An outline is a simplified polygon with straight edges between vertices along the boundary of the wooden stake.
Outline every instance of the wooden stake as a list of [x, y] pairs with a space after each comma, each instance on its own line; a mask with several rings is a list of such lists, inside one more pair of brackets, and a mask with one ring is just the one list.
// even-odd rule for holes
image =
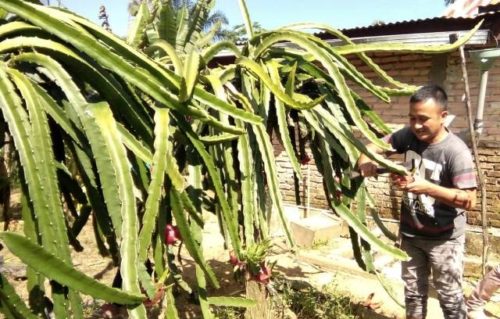
[[486, 189], [484, 186], [484, 176], [481, 169], [477, 147], [476, 135], [474, 130], [470, 98], [470, 92], [466, 64], [466, 60], [463, 46], [460, 46], [459, 50], [461, 59], [461, 65], [465, 90], [465, 95], [464, 102], [466, 109], [467, 119], [472, 147], [478, 176], [478, 185], [481, 195], [481, 213], [483, 237], [482, 266], [482, 274], [485, 275], [485, 269], [488, 257], [489, 249], [489, 245], [487, 213], [487, 205]]

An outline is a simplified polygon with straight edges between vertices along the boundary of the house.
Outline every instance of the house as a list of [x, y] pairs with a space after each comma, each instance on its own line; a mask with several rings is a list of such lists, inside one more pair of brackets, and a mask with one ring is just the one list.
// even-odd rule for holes
[[[452, 16], [374, 25], [341, 30], [356, 43], [377, 42], [381, 43], [398, 42], [418, 44], [439, 44], [448, 43], [458, 36], [473, 28], [479, 21], [484, 20], [480, 29], [465, 46], [466, 67], [470, 89], [473, 120], [477, 119], [475, 126], [481, 132], [478, 145], [480, 167], [484, 174], [487, 193], [487, 213], [490, 226], [500, 227], [500, 57], [500, 2], [492, 1], [496, 3], [485, 6], [476, 6], [475, 11], [467, 10], [467, 17]], [[456, 52], [430, 55], [414, 53], [380, 52], [367, 54], [390, 75], [401, 82], [417, 85], [432, 83], [440, 84], [447, 90], [449, 97], [449, 111], [456, 116], [450, 127], [456, 133], [467, 132], [469, 128], [466, 109], [463, 98], [465, 90], [460, 53]], [[319, 208], [328, 208], [323, 192], [322, 178], [315, 170], [313, 165], [303, 165], [303, 179], [298, 190], [293, 186], [293, 173], [285, 153], [281, 151], [279, 143], [275, 143], [278, 169], [283, 197], [287, 204]], [[396, 127], [407, 123], [408, 97], [394, 97], [389, 105], [360, 89], [362, 98], [380, 114], [384, 121]], [[377, 180], [370, 180], [371, 193], [376, 199], [377, 209], [383, 218], [398, 219], [398, 193], [394, 192], [383, 177]], [[366, 76], [377, 83], [377, 78], [373, 71], [360, 60], [353, 56], [349, 59]], [[474, 225], [481, 224], [480, 202], [468, 215], [468, 223]], [[339, 42], [326, 34], [316, 34], [334, 45]], [[478, 110], [478, 105], [483, 105], [483, 110]], [[468, 5], [472, 1], [460, 1]], [[297, 203], [296, 194], [300, 195]]]
[[444, 17], [451, 18], [465, 17], [472, 18], [479, 13], [479, 8], [492, 4], [496, 4], [500, 2], [497, 0], [491, 1], [493, 0], [457, 0], [447, 7], [443, 14]]

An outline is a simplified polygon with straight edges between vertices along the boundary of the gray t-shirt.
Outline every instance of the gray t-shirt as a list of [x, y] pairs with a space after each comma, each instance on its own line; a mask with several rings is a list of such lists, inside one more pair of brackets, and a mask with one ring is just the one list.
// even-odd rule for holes
[[[388, 139], [394, 149], [399, 153], [405, 153], [405, 166], [413, 170], [414, 174], [418, 174], [433, 183], [447, 188], [468, 189], [477, 188], [475, 171], [470, 151], [464, 142], [451, 132], [440, 142], [433, 144], [428, 144], [417, 139], [408, 126], [388, 136]], [[448, 239], [460, 237], [465, 231], [466, 218], [464, 210], [450, 206], [424, 194], [418, 195], [408, 192], [404, 192], [402, 200], [400, 222], [400, 229], [402, 234], [411, 237], [422, 237], [432, 239]]]

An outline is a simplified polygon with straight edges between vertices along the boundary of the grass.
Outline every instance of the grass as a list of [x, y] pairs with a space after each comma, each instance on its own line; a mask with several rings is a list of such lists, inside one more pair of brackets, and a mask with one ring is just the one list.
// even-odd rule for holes
[[281, 278], [276, 278], [276, 284], [280, 285], [279, 290], [280, 299], [275, 304], [275, 309], [284, 308], [282, 312], [284, 316], [287, 307], [299, 318], [304, 319], [334, 318], [339, 319], [355, 319], [359, 318], [356, 314], [353, 306], [349, 297], [339, 293], [334, 282], [325, 286], [320, 290], [310, 287], [299, 289], [293, 289], [291, 283]]
[[216, 318], [223, 319], [242, 319], [244, 318], [245, 310], [241, 308], [227, 307], [222, 307], [218, 306], [216, 307], [212, 307], [213, 313], [214, 314]]
[[323, 240], [317, 240], [313, 242], [311, 249], [316, 250], [323, 248], [324, 248], [328, 247], [329, 243], [330, 245], [329, 240], [325, 239]]
[[[350, 298], [338, 292], [335, 282], [325, 286], [320, 290], [310, 287], [299, 289], [293, 288], [291, 282], [282, 276], [273, 274], [273, 289], [276, 291], [271, 295], [272, 307], [273, 311], [272, 318], [279, 319], [293, 318], [308, 319], [325, 319], [329, 318], [342, 319], [358, 319], [360, 318], [356, 313], [354, 306], [351, 302]], [[245, 313], [243, 309], [228, 307], [214, 307], [213, 310], [217, 318], [224, 319], [243, 319]], [[290, 316], [292, 312], [294, 315]]]

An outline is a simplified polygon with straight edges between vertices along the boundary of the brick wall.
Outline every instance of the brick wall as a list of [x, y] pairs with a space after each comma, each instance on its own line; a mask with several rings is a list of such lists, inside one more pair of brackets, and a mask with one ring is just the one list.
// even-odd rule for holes
[[[446, 89], [449, 96], [449, 112], [457, 116], [451, 125], [451, 130], [456, 133], [468, 129], [465, 106], [462, 100], [464, 88], [459, 52], [448, 54], [430, 55], [412, 54], [376, 53], [371, 56], [389, 75], [402, 82], [417, 85], [423, 85], [429, 83], [438, 83]], [[500, 227], [500, 60], [497, 59], [490, 70], [484, 114], [484, 130], [480, 140], [479, 154], [480, 166], [484, 173], [486, 188], [488, 192], [487, 197], [488, 216], [490, 224], [495, 227]], [[295, 194], [299, 193], [301, 205], [306, 206], [308, 201], [312, 207], [321, 208], [329, 207], [325, 201], [321, 176], [316, 172], [313, 160], [307, 165], [302, 166], [303, 179], [298, 190], [294, 189], [292, 169], [288, 159], [279, 142], [274, 140], [275, 152], [283, 197], [286, 203], [295, 204]], [[371, 106], [372, 106], [391, 127], [397, 128], [407, 123], [408, 105], [408, 97], [394, 97], [389, 104], [380, 101], [361, 88], [355, 88], [356, 92]], [[377, 180], [369, 180], [371, 194], [377, 199], [377, 208], [383, 217], [397, 219], [400, 194], [392, 188], [382, 176]], [[479, 87], [480, 72], [478, 67], [468, 59], [467, 67], [474, 119]], [[367, 66], [362, 61], [350, 58], [354, 65], [369, 78], [378, 84], [383, 84]], [[467, 215], [470, 224], [480, 224], [480, 200], [477, 207]]]

